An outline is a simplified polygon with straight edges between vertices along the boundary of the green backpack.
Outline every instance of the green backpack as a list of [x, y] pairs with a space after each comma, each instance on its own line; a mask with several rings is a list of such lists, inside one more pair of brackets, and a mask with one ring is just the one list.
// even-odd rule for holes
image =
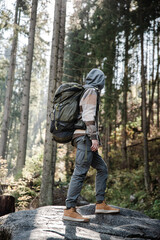
[[50, 132], [53, 134], [53, 140], [54, 140], [59, 143], [66, 143], [72, 140], [73, 132], [77, 129], [86, 129], [85, 123], [81, 120], [78, 120], [79, 110], [79, 102], [82, 95], [85, 89], [84, 90], [83, 86], [77, 83], [64, 83], [56, 90], [53, 102], [53, 112], [50, 114], [51, 120]]

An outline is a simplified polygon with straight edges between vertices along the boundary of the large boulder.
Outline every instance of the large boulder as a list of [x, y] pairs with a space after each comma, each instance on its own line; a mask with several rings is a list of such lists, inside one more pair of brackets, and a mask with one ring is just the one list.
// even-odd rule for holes
[[38, 208], [34, 210], [22, 211], [17, 212], [6, 215], [0, 218], [0, 240], [42, 240], [65, 239], [72, 240], [76, 239], [87, 240], [91, 239], [102, 240], [119, 240], [123, 239], [128, 240], [150, 240], [154, 239], [156, 240], [160, 239], [160, 221], [158, 220], [152, 219], [143, 214], [139, 212], [123, 208], [120, 208], [120, 214], [94, 214], [95, 208], [94, 204], [84, 206], [80, 207], [79, 206], [78, 211], [83, 215], [87, 215], [90, 219], [90, 223], [83, 223], [67, 221], [62, 220], [64, 206], [47, 206]]

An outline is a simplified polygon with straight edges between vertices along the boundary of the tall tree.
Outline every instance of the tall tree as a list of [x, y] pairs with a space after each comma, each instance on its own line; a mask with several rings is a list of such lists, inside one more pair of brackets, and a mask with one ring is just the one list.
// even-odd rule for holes
[[0, 143], [0, 157], [1, 155], [4, 159], [5, 157], [6, 148], [7, 138], [8, 134], [9, 122], [11, 107], [11, 99], [13, 90], [14, 78], [15, 74], [16, 58], [17, 51], [18, 35], [18, 27], [19, 23], [18, 14], [19, 4], [19, 0], [16, 1], [15, 15], [14, 24], [14, 28], [12, 44], [10, 59], [8, 75], [6, 91], [5, 100], [4, 111], [2, 125]]
[[30, 91], [31, 75], [34, 46], [35, 30], [36, 26], [37, 8], [38, 4], [38, 0], [32, 0], [32, 6], [30, 22], [30, 27], [29, 31], [28, 44], [26, 60], [25, 71], [24, 81], [22, 102], [21, 117], [20, 134], [19, 139], [18, 154], [16, 166], [16, 172], [21, 171], [25, 164], [26, 152], [27, 143], [28, 123], [29, 107]]
[[[157, 128], [159, 128], [160, 126], [160, 120], [159, 116], [160, 108], [160, 82], [159, 71], [159, 67], [158, 69], [158, 74], [157, 89]], [[159, 38], [159, 34], [157, 37], [157, 51], [158, 61], [160, 61], [160, 49], [159, 45], [160, 43]], [[157, 32], [160, 32], [160, 23], [158, 23]]]
[[92, 45], [89, 34], [90, 17], [92, 8], [92, 4], [93, 0], [92, 1], [78, 0], [79, 1], [74, 1], [74, 13], [70, 21], [70, 28], [67, 37], [65, 49], [64, 75], [63, 78], [64, 81], [73, 81], [78, 82], [82, 84], [84, 76], [88, 73], [90, 69], [96, 66], [96, 61], [95, 57], [92, 56], [92, 50], [91, 52]]
[[130, 31], [129, 22], [130, 24], [129, 18], [130, 0], [125, 0], [123, 4], [124, 4], [124, 14], [125, 18], [124, 23], [124, 30], [125, 44], [124, 53], [125, 51], [124, 58], [124, 74], [122, 86], [123, 92], [123, 98], [122, 117], [122, 152], [123, 164], [125, 167], [128, 163], [128, 168], [129, 166], [129, 164], [127, 156], [127, 149], [126, 145], [127, 135], [126, 131], [127, 119], [127, 108], [128, 110], [127, 103], [127, 95], [129, 88], [129, 49], [129, 37]]
[[[115, 101], [114, 96], [115, 98], [114, 74], [115, 68], [116, 48], [116, 44], [119, 42], [116, 38], [118, 26], [118, 16], [117, 12], [118, 10], [118, 6], [116, 1], [106, 0], [108, 1], [103, 1], [97, 3], [97, 7], [92, 17], [91, 25], [92, 33], [90, 34], [92, 37], [91, 42], [94, 44], [91, 49], [98, 65], [98, 66], [102, 66], [102, 70], [103, 70], [106, 76], [105, 86], [103, 115], [104, 135], [104, 143], [103, 148], [104, 154], [104, 158], [110, 168], [110, 160], [111, 142], [110, 140], [112, 128], [112, 123], [114, 118], [114, 114], [113, 107]], [[109, 10], [114, 8], [114, 11]]]
[[142, 113], [143, 119], [142, 117], [143, 135], [143, 143], [144, 161], [144, 173], [145, 187], [148, 192], [150, 189], [150, 176], [149, 167], [148, 148], [147, 129], [147, 125], [146, 106], [146, 83], [144, 65], [144, 31], [143, 22], [144, 12], [142, 12], [142, 0], [139, 1], [139, 5], [140, 11], [139, 9], [140, 31], [140, 35], [141, 53], [141, 74], [142, 92]]
[[[45, 141], [44, 151], [43, 166], [43, 170], [41, 187], [40, 196], [40, 203], [38, 203], [42, 206], [45, 205], [49, 205], [53, 204], [53, 197], [54, 177], [56, 157], [56, 152], [57, 148], [56, 144], [57, 143], [52, 140], [52, 136], [50, 132], [50, 118], [49, 116], [52, 110], [53, 99], [55, 94], [56, 88], [58, 85], [57, 81], [57, 77], [61, 77], [60, 69], [62, 70], [63, 49], [59, 49], [63, 46], [64, 36], [65, 20], [66, 0], [56, 0], [55, 3], [54, 17], [53, 28], [52, 47], [51, 51], [50, 68], [49, 82], [48, 91], [47, 116], [46, 132]], [[59, 66], [59, 70], [58, 71], [58, 66]], [[60, 41], [59, 43], [59, 39], [61, 39]], [[61, 81], [59, 78], [59, 82]], [[59, 65], [58, 64], [59, 61]]]
[[[157, 43], [158, 43], [158, 39], [159, 38], [158, 34], [159, 35], [158, 29], [157, 27], [157, 32], [156, 34], [155, 27], [155, 21], [154, 19], [153, 34], [153, 55], [152, 59], [153, 63], [152, 64], [152, 78], [151, 85], [152, 87], [148, 105], [150, 106], [148, 106], [148, 110], [147, 127], [147, 132], [151, 133], [150, 132], [150, 127], [151, 117], [152, 115], [152, 121], [154, 117], [153, 109], [154, 97], [154, 96], [156, 88], [157, 83], [159, 79], [159, 68], [160, 64], [159, 51], [159, 44], [158, 44], [157, 45], [157, 65], [156, 74], [153, 73], [155, 73], [155, 46], [156, 48], [155, 39], [157, 34]], [[154, 76], [154, 74], [155, 75], [155, 79]]]
[[66, 14], [66, 0], [62, 0], [61, 12], [60, 15], [61, 13], [60, 22], [60, 30], [59, 35], [60, 33], [59, 40], [58, 57], [58, 63], [57, 80], [57, 87], [61, 84], [62, 80], [63, 70], [64, 52], [64, 46], [65, 34], [65, 30]]

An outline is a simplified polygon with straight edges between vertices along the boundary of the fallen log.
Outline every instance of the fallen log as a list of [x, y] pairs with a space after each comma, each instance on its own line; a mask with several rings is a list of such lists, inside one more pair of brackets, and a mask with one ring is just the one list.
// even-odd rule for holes
[[[134, 147], [138, 145], [143, 144], [143, 142], [141, 141], [136, 143], [126, 146], [128, 147], [126, 148], [133, 147]], [[150, 142], [155, 141], [157, 140], [160, 140], [160, 137], [155, 137], [157, 138], [151, 138], [146, 141]]]

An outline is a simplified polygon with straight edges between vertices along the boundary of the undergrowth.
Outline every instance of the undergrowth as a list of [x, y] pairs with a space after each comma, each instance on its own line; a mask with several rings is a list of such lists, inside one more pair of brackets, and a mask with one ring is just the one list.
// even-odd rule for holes
[[[159, 178], [156, 174], [160, 169], [155, 168], [155, 167], [151, 162], [150, 166], [152, 177], [151, 187], [150, 192], [146, 192], [144, 185], [144, 171], [143, 166], [136, 170], [117, 170], [110, 173], [108, 178], [107, 185], [106, 193], [105, 195], [107, 203], [113, 205], [130, 209], [137, 210], [147, 215], [152, 218], [160, 219], [160, 189]], [[95, 196], [95, 184], [88, 183], [90, 184], [85, 183], [82, 192], [82, 196], [86, 198], [90, 202], [94, 203], [96, 201]]]

